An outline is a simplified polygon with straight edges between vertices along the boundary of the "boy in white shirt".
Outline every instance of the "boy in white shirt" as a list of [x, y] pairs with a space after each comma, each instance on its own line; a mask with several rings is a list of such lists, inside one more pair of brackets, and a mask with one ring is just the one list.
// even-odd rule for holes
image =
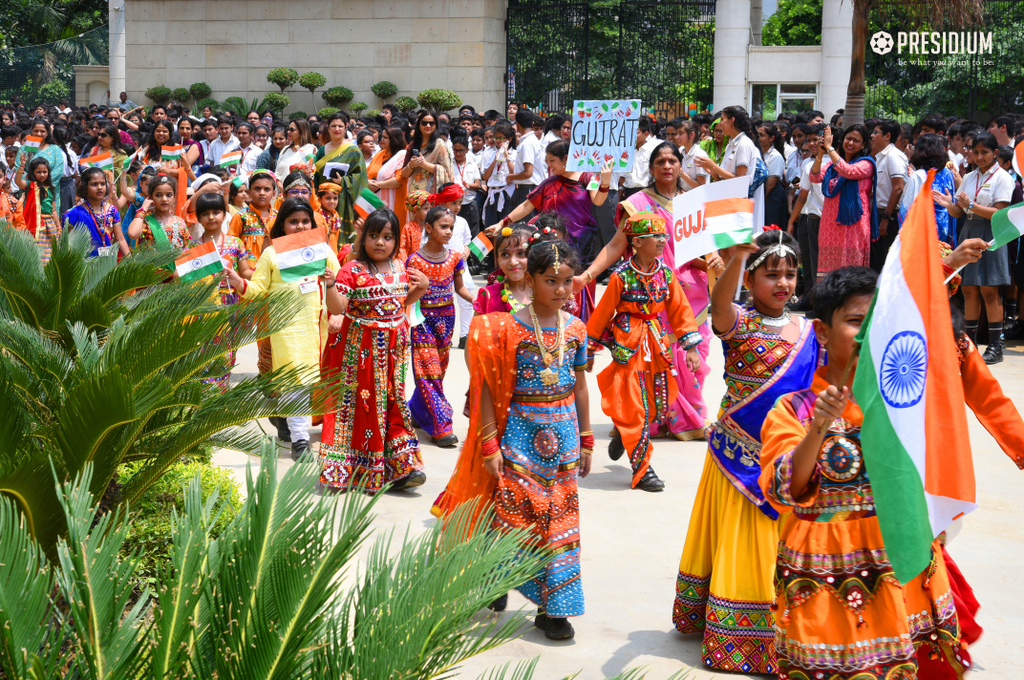
[[[818, 254], [818, 235], [823, 205], [823, 196], [820, 183], [810, 182], [810, 171], [821, 144], [824, 125], [818, 124], [809, 127], [804, 144], [806, 156], [802, 163], [800, 173], [799, 192], [789, 219], [787, 231], [796, 237], [800, 248], [803, 273], [801, 299], [792, 308], [796, 311], [809, 311], [811, 307], [808, 294], [816, 283]], [[832, 163], [827, 156], [822, 159], [822, 172]]]

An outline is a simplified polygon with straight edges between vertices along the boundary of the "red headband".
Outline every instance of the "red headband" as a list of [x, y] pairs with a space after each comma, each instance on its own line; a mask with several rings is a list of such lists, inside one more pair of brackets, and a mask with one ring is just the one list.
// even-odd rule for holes
[[461, 200], [464, 194], [462, 187], [456, 184], [451, 184], [439, 193], [429, 195], [428, 200], [431, 204], [436, 206], [448, 203], [457, 200]]

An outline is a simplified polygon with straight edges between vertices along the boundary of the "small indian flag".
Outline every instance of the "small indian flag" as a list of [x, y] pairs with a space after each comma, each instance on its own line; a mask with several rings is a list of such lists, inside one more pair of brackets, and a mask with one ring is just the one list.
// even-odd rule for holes
[[384, 202], [375, 194], [367, 188], [362, 188], [355, 203], [355, 210], [361, 217], [365, 218], [371, 213], [385, 206]]
[[26, 151], [27, 153], [32, 154], [36, 153], [43, 142], [44, 141], [42, 137], [31, 136], [27, 136], [22, 146]]
[[1024, 202], [998, 211], [991, 217], [991, 226], [993, 239], [990, 250], [994, 250], [1019, 238], [1024, 235]]
[[705, 227], [713, 238], [717, 248], [721, 249], [752, 242], [754, 237], [753, 226], [753, 216], [754, 204], [753, 200], [746, 198], [729, 198], [705, 202], [704, 207], [704, 221]]
[[1019, 177], [1024, 177], [1024, 140], [1016, 144], [1012, 161], [1012, 167]]
[[224, 263], [216, 249], [214, 243], [210, 241], [185, 251], [181, 257], [175, 260], [175, 268], [177, 276], [184, 282], [190, 282], [197, 281], [218, 273], [224, 269]]
[[422, 312], [419, 300], [409, 307], [408, 314], [410, 327], [414, 327], [420, 325], [425, 321], [425, 317]]
[[110, 151], [109, 152], [86, 158], [80, 159], [79, 164], [88, 167], [96, 167], [105, 170], [113, 170], [113, 160]]
[[218, 164], [221, 167], [229, 167], [237, 165], [240, 163], [243, 155], [241, 150], [239, 149], [233, 151], [227, 152], [222, 155]]
[[931, 542], [954, 521], [975, 508], [975, 484], [963, 390], [951, 322], [948, 300], [940, 259], [930, 255], [939, 249], [931, 189], [935, 171], [931, 170], [887, 256], [870, 309], [857, 338], [861, 348], [852, 391], [863, 413], [861, 441], [885, 548], [898, 580], [905, 584], [919, 574], [931, 563]]
[[330, 245], [325, 241], [323, 230], [314, 228], [309, 230], [273, 239], [272, 243], [277, 254], [278, 264], [282, 279], [287, 282], [294, 282], [310, 276], [318, 276], [325, 272], [327, 261], [331, 252]]
[[481, 261], [493, 248], [493, 244], [485, 234], [481, 232], [468, 246], [471, 252]]
[[182, 145], [178, 144], [179, 145], [167, 146], [162, 146], [161, 153], [162, 160], [171, 161], [176, 160], [181, 158], [183, 151]]

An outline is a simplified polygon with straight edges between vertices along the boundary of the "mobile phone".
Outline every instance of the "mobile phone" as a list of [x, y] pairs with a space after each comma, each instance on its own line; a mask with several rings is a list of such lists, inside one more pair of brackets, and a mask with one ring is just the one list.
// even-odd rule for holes
[[419, 149], [413, 149], [411, 153], [412, 157], [418, 157], [422, 154], [421, 153]]

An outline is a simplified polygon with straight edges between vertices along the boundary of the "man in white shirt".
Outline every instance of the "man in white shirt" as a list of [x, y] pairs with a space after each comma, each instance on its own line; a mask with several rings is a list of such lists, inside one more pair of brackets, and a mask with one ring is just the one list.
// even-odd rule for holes
[[242, 158], [237, 168], [237, 175], [248, 175], [256, 169], [256, 162], [263, 150], [256, 145], [253, 140], [255, 130], [253, 124], [246, 122], [242, 122], [237, 127], [235, 133], [239, 144], [239, 148], [242, 152]]
[[898, 228], [898, 207], [907, 178], [908, 158], [894, 146], [894, 142], [898, 139], [900, 132], [900, 125], [893, 120], [883, 119], [877, 121], [870, 137], [870, 146], [876, 162], [876, 201], [879, 224], [879, 239], [871, 244], [870, 265], [876, 272], [880, 272], [889, 249], [895, 239]]
[[477, 192], [481, 187], [479, 170], [475, 162], [469, 158], [468, 141], [465, 134], [456, 132], [452, 137], [454, 182], [460, 186], [464, 192], [459, 213], [460, 219], [464, 219], [468, 223], [472, 236], [477, 235], [481, 229], [479, 212], [476, 207]]
[[649, 167], [650, 156], [654, 148], [662, 141], [655, 136], [652, 121], [646, 116], [642, 116], [638, 122], [635, 157], [633, 167], [629, 174], [624, 176], [623, 184], [624, 188], [619, 199], [624, 199], [646, 188], [651, 182]]
[[125, 111], [130, 111], [138, 108], [138, 105], [134, 102], [128, 99], [125, 91], [120, 93], [118, 102], [114, 102], [110, 100], [110, 92], [108, 89], [107, 94], [107, 103], [108, 107], [115, 107]]
[[206, 160], [208, 164], [215, 165], [219, 164], [221, 156], [225, 153], [239, 148], [240, 144], [238, 138], [233, 135], [234, 126], [231, 119], [226, 116], [223, 116], [217, 119], [217, 127], [218, 137], [210, 142], [209, 149], [209, 155]]
[[516, 132], [520, 136], [516, 149], [516, 154], [512, 172], [507, 179], [515, 184], [515, 190], [512, 197], [512, 205], [517, 206], [526, 201], [530, 192], [547, 177], [545, 153], [538, 138], [532, 133], [535, 114], [525, 109], [520, 109], [516, 111], [515, 126]]
[[[803, 144], [807, 155], [802, 162], [800, 171], [799, 190], [786, 230], [797, 239], [801, 253], [801, 260], [804, 277], [802, 281], [801, 300], [793, 307], [797, 311], [810, 311], [811, 307], [808, 294], [816, 282], [818, 254], [818, 235], [823, 204], [822, 184], [810, 182], [810, 171], [821, 146], [824, 125], [810, 125]], [[823, 155], [821, 169], [825, 170], [831, 162], [828, 156]]]

